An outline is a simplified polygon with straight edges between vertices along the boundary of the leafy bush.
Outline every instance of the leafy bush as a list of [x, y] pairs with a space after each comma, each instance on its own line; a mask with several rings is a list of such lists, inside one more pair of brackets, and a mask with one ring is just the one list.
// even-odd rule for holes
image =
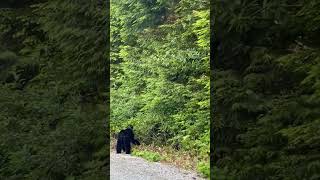
[[132, 152], [132, 155], [136, 156], [141, 157], [149, 161], [156, 162], [161, 161], [163, 158], [159, 153], [146, 151], [136, 151], [136, 150]]
[[123, 0], [111, 2], [111, 41], [112, 45], [111, 50], [111, 134], [114, 134], [127, 125], [132, 124], [139, 139], [146, 144], [164, 145], [198, 154], [200, 159], [208, 159], [210, 139], [209, 126], [210, 122], [209, 115], [210, 83], [209, 72], [209, 39], [205, 37], [209, 35], [209, 1], [193, 1], [187, 0], [182, 2], [162, 1], [151, 2], [139, 1], [130, 2]]
[[107, 46], [107, 9], [105, 3], [82, 1], [63, 0], [41, 1], [31, 0], [27, 2], [23, 1], [12, 1], [12, 7], [8, 9], [0, 9], [0, 129], [0, 179], [49, 179], [53, 180], [70, 179], [105, 179], [108, 174], [108, 158], [109, 148], [106, 143], [108, 139], [106, 133], [108, 129], [106, 121], [109, 111], [106, 107], [108, 94], [108, 82], [107, 71], [108, 67]]
[[208, 177], [209, 180], [210, 178], [210, 163], [206, 162], [199, 162], [197, 165], [197, 170], [206, 177]]

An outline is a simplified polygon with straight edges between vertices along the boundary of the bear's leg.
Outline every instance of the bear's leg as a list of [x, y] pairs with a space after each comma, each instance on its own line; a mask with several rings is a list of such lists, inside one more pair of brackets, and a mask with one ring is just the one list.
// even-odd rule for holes
[[122, 142], [121, 138], [118, 138], [117, 144], [116, 147], [116, 153], [121, 153], [121, 152], [123, 145], [123, 140]]
[[124, 141], [121, 148], [121, 150], [125, 152], [125, 147], [126, 147], [124, 143]]
[[125, 150], [126, 154], [130, 154], [131, 152], [131, 143], [129, 139], [126, 139], [124, 144], [125, 146]]

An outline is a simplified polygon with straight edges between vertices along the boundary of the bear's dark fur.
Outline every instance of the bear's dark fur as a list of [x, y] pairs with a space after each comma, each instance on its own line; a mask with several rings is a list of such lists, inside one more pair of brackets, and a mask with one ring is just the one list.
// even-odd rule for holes
[[134, 138], [133, 127], [131, 126], [126, 129], [119, 132], [117, 141], [116, 150], [117, 153], [121, 153], [121, 151], [125, 151], [126, 154], [130, 154], [131, 152], [131, 143], [135, 144], [136, 145], [140, 145], [140, 142]]

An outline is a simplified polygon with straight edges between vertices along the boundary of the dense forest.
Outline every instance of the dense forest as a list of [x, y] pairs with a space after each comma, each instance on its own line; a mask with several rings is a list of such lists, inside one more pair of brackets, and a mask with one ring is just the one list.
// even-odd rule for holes
[[[209, 145], [209, 110], [211, 110], [211, 139], [213, 143], [211, 151], [212, 178], [220, 179], [320, 179], [319, 131], [319, 106], [320, 41], [319, 36], [320, 30], [320, 2], [315, 0], [280, 1], [276, 0], [226, 1], [211, 1], [211, 33], [208, 27], [209, 23], [209, 2], [185, 0], [175, 1], [147, 1], [143, 0], [123, 1], [111, 2], [111, 134], [130, 124], [134, 125], [139, 137], [144, 143], [170, 146], [178, 150], [185, 150], [199, 157], [199, 161], [206, 161]], [[209, 35], [211, 35], [211, 71], [208, 75], [209, 64]], [[211, 109], [209, 107], [209, 90], [211, 95]], [[211, 84], [209, 88], [209, 78], [211, 78]]]
[[[111, 135], [115, 135], [121, 129], [133, 124], [137, 137], [143, 144], [170, 147], [178, 151], [184, 151], [196, 157], [205, 175], [211, 163], [211, 178], [219, 180], [287, 180], [320, 179], [320, 0], [236, 0], [232, 1], [182, 0], [112, 0], [110, 12], [107, 1], [69, 0], [1, 0], [0, 5], [0, 179], [13, 180], [109, 179], [109, 122]], [[109, 105], [111, 121], [108, 121]]]
[[98, 179], [105, 180], [108, 176], [109, 162], [108, 158], [109, 150], [107, 144], [108, 130], [107, 121], [108, 113], [107, 102], [109, 89], [108, 85], [109, 73], [108, 52], [109, 32], [108, 9], [106, 1], [68, 0], [1, 0], [0, 19], [0, 179], [7, 180], [51, 180]]
[[210, 93], [209, 33], [210, 29], [209, 0], [136, 0], [132, 1], [122, 0], [113, 0], [111, 4], [111, 82], [111, 99], [110, 103], [111, 113], [111, 135], [115, 134], [130, 124], [133, 125], [138, 138], [145, 144], [151, 144], [159, 146], [168, 146], [174, 149], [186, 151], [199, 159], [199, 163], [207, 169], [207, 176], [209, 172], [210, 128], [210, 111], [209, 107]]
[[313, 180], [320, 179], [320, 50], [320, 0], [314, 0], [240, 0], [238, 1], [213, 1], [211, 5], [212, 45], [211, 83], [212, 133], [211, 138], [214, 144], [211, 150], [211, 162], [214, 167], [211, 172], [214, 179], [273, 180]]

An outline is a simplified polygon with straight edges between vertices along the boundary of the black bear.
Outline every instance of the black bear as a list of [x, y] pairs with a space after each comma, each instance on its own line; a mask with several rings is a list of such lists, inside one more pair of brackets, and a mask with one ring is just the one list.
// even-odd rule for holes
[[131, 143], [132, 143], [136, 145], [140, 145], [140, 142], [134, 138], [133, 127], [134, 126], [129, 126], [127, 129], [119, 131], [118, 138], [116, 147], [116, 151], [117, 153], [121, 153], [122, 150], [125, 151], [126, 154], [130, 154], [131, 152]]

